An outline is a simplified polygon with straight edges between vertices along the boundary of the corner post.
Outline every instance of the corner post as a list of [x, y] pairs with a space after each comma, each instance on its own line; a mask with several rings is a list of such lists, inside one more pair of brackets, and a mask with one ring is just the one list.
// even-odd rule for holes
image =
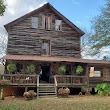
[[2, 86], [0, 89], [1, 90], [0, 93], [0, 99], [3, 100], [4, 100], [3, 88]]

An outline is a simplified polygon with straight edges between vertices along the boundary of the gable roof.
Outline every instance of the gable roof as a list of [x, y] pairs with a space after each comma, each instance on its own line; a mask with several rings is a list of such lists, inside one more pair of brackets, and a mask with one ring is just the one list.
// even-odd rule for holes
[[85, 33], [75, 25], [69, 20], [59, 12], [49, 3], [46, 3], [46, 4], [39, 8], [21, 17], [3, 26], [6, 28], [7, 32], [9, 27], [14, 25], [22, 21], [28, 17], [32, 15], [36, 12], [38, 12], [44, 8], [48, 7], [49, 8], [57, 15], [66, 23], [73, 29], [77, 32], [78, 32], [80, 36], [84, 35]]

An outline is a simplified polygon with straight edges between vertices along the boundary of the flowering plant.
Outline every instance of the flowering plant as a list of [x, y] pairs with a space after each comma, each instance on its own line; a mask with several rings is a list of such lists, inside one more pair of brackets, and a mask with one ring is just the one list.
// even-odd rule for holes
[[70, 91], [70, 89], [68, 88], [61, 88], [58, 90], [58, 94], [61, 95], [69, 95]]
[[35, 90], [29, 90], [28, 92], [24, 92], [23, 96], [28, 99], [33, 99], [37, 94], [37, 93], [33, 91]]

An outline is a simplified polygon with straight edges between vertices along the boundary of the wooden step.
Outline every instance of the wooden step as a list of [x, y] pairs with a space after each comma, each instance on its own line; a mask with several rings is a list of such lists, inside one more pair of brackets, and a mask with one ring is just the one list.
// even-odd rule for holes
[[51, 87], [39, 87], [39, 90], [54, 90], [56, 88], [53, 87], [49, 88]]
[[39, 97], [56, 97], [57, 96], [55, 91], [55, 87], [54, 84], [44, 83], [40, 83], [39, 86]]
[[39, 93], [39, 95], [55, 95], [55, 93]]
[[47, 95], [43, 96], [38, 96], [41, 98], [57, 98], [57, 96], [55, 95]]
[[50, 84], [42, 83], [38, 85], [41, 86], [54, 86], [54, 84], [52, 84], [48, 83]]
[[55, 90], [50, 90], [42, 91], [44, 90], [39, 90], [39, 92], [47, 92], [45, 93], [50, 92], [55, 92]]

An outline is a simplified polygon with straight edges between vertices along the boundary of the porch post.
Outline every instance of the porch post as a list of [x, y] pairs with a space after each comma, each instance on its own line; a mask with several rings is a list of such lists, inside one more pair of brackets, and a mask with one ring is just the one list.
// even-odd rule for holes
[[90, 95], [90, 91], [89, 78], [89, 68], [87, 63], [86, 66], [86, 74], [87, 82], [86, 95]]
[[25, 92], [29, 91], [28, 90], [28, 87], [25, 87]]
[[3, 100], [4, 100], [3, 88], [2, 86], [0, 89], [0, 99]]
[[89, 88], [89, 69], [88, 71], [89, 67], [88, 69], [88, 64], [86, 64], [86, 72], [87, 84], [87, 88]]

